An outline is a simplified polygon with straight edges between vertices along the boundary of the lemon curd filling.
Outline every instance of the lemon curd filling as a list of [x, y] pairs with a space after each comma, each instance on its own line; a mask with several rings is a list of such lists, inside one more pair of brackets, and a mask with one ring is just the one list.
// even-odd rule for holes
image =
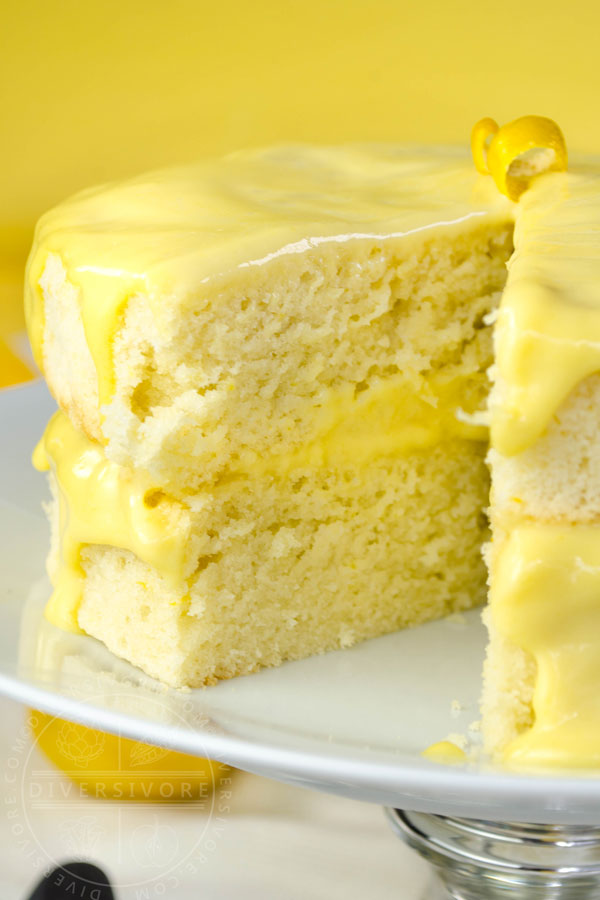
[[[85, 545], [100, 544], [128, 549], [179, 587], [185, 581], [190, 535], [190, 516], [185, 504], [161, 491], [147, 473], [118, 465], [107, 458], [103, 447], [74, 428], [67, 416], [59, 411], [52, 417], [33, 455], [34, 466], [41, 471], [52, 470], [57, 483], [59, 504], [60, 556], [53, 578], [54, 590], [45, 612], [51, 622], [67, 630], [79, 631], [77, 615], [82, 596], [84, 573], [81, 566], [81, 550]], [[325, 466], [342, 467], [347, 464], [365, 466], [378, 457], [412, 453], [455, 438], [484, 442], [488, 428], [471, 420], [470, 414], [459, 405], [477, 400], [477, 382], [470, 378], [437, 376], [424, 381], [420, 392], [407, 387], [400, 379], [391, 379], [356, 395], [353, 390], [340, 391], [328, 397], [315, 418], [315, 437], [291, 452], [273, 452], [265, 458], [246, 450], [229, 476], [261, 478], [268, 474], [284, 479], [294, 470]]]
[[81, 548], [87, 544], [105, 544], [126, 548], [153, 566], [170, 580], [178, 582], [183, 578], [186, 545], [189, 535], [189, 519], [183, 505], [153, 489], [152, 483], [145, 473], [124, 468], [107, 459], [102, 447], [77, 431], [63, 412], [57, 412], [50, 421], [43, 437], [34, 452], [33, 461], [36, 468], [43, 471], [53, 468], [59, 494], [60, 528], [60, 557], [55, 578], [54, 591], [46, 609], [46, 616], [53, 623], [67, 630], [78, 631], [77, 612], [81, 596], [84, 573], [80, 561]]
[[481, 378], [449, 374], [428, 376], [418, 388], [407, 385], [402, 376], [385, 379], [358, 393], [353, 385], [327, 395], [315, 417], [314, 437], [290, 452], [281, 453], [276, 450], [262, 458], [252, 451], [242, 451], [235, 469], [240, 472], [256, 475], [267, 473], [284, 475], [294, 469], [309, 466], [367, 465], [378, 457], [405, 454], [429, 448], [454, 438], [481, 441], [487, 440], [488, 429], [477, 414], [477, 403], [481, 401]]

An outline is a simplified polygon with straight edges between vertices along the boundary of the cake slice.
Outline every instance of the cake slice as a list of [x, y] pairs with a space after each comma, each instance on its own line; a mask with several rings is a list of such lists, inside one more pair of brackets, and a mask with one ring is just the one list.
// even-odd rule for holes
[[492, 349], [488, 315], [497, 304], [511, 247], [511, 206], [475, 174], [462, 154], [409, 154], [400, 148], [288, 149], [236, 155], [221, 162], [167, 172], [81, 195], [41, 220], [29, 268], [29, 323], [39, 361], [63, 411], [54, 418], [36, 455], [39, 466], [50, 466], [54, 495], [54, 546], [49, 566], [56, 589], [47, 612], [54, 622], [97, 636], [116, 652], [169, 684], [193, 686], [327, 650], [472, 606], [485, 598], [485, 570], [479, 549], [487, 536], [486, 430], [469, 418], [485, 404]]
[[479, 549], [487, 537], [486, 429], [470, 418], [485, 405], [492, 351], [489, 315], [499, 301], [512, 235], [511, 205], [477, 175], [461, 153], [418, 153], [390, 147], [334, 149], [291, 148], [248, 153], [83, 194], [41, 219], [29, 268], [29, 324], [40, 363], [63, 411], [54, 418], [37, 453], [37, 465], [50, 467], [54, 493], [51, 621], [98, 636], [111, 649], [169, 684], [193, 686], [337, 647], [470, 607], [485, 599], [485, 570]]
[[[600, 763], [600, 709], [586, 684], [600, 685], [594, 662], [600, 590], [596, 560], [598, 508], [596, 443], [600, 358], [600, 173], [590, 165], [530, 181], [540, 160], [527, 154], [539, 144], [558, 159], [559, 143], [543, 143], [548, 121], [531, 118], [501, 129], [479, 152], [502, 190], [527, 189], [518, 203], [503, 197], [460, 151], [381, 146], [332, 148], [289, 147], [247, 152], [82, 193], [48, 213], [39, 223], [26, 277], [28, 324], [34, 351], [60, 407], [35, 453], [36, 465], [51, 472], [53, 537], [49, 568], [55, 589], [46, 614], [57, 624], [96, 636], [115, 652], [172, 686], [199, 685], [358, 641], [483, 603], [486, 593], [485, 545], [490, 579], [490, 643], [483, 698], [484, 732], [490, 753], [511, 762]], [[574, 616], [564, 614], [564, 592], [572, 593]], [[493, 478], [490, 542], [488, 452]]]

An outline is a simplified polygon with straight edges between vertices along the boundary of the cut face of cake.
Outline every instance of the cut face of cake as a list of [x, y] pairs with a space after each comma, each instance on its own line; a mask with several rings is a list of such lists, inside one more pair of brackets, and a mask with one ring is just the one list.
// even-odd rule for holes
[[[486, 613], [491, 634], [482, 705], [488, 750], [503, 758], [600, 764], [600, 703], [581, 691], [573, 660], [595, 679], [592, 616], [600, 617], [600, 577], [595, 558], [600, 469], [596, 461], [600, 348], [600, 177], [591, 168], [543, 176], [513, 204], [458, 151], [380, 146], [333, 148], [288, 147], [247, 152], [82, 193], [47, 214], [39, 223], [26, 277], [28, 325], [36, 357], [60, 406], [34, 456], [37, 466], [48, 469], [53, 493], [50, 571], [55, 590], [46, 611], [52, 622], [96, 636], [116, 653], [169, 684], [196, 686], [339, 647], [481, 604], [486, 600], [486, 550], [492, 603]], [[565, 723], [565, 711], [577, 706], [583, 736]], [[572, 618], [565, 624], [564, 590], [572, 592]]]

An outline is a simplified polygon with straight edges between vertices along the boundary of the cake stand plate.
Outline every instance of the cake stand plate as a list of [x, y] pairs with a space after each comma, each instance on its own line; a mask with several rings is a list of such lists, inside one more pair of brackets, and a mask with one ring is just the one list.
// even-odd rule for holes
[[[31, 468], [30, 454], [54, 405], [40, 382], [0, 392], [0, 420], [3, 440], [0, 445], [0, 690], [29, 706], [109, 732], [226, 762], [245, 770], [287, 782], [392, 807], [393, 826], [414, 846], [437, 842], [435, 852], [456, 857], [455, 837], [465, 850], [465, 818], [498, 822], [513, 821], [568, 826], [567, 831], [543, 829], [506, 841], [506, 831], [494, 836], [469, 832], [469, 842], [480, 839], [489, 850], [495, 840], [514, 849], [520, 842], [530, 849], [543, 833], [542, 846], [549, 847], [548, 832], [564, 848], [560, 835], [583, 835], [588, 860], [598, 833], [588, 826], [600, 825], [600, 773], [517, 774], [502, 770], [482, 760], [452, 766], [433, 763], [421, 755], [426, 746], [456, 733], [478, 738], [471, 726], [477, 719], [485, 635], [478, 611], [367, 642], [349, 650], [333, 652], [196, 691], [170, 691], [115, 656], [93, 638], [63, 633], [45, 621], [41, 612], [50, 589], [43, 570], [49, 534], [40, 506], [46, 495], [45, 479]], [[454, 836], [432, 834], [441, 822]], [[396, 810], [410, 810], [412, 819]]]

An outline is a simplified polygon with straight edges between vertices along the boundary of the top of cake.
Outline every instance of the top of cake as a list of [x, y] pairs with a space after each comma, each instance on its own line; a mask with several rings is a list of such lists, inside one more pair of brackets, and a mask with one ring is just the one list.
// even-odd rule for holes
[[102, 402], [110, 400], [112, 378], [107, 354], [122, 307], [133, 294], [143, 294], [150, 304], [168, 305], [172, 298], [219, 291], [219, 282], [248, 279], [248, 266], [261, 266], [278, 258], [313, 250], [328, 242], [354, 241], [373, 236], [388, 240], [406, 238], [424, 229], [442, 228], [472, 218], [498, 218], [508, 216], [509, 201], [499, 195], [490, 180], [478, 177], [468, 156], [461, 150], [376, 145], [337, 147], [288, 146], [239, 152], [217, 160], [153, 172], [133, 179], [81, 192], [44, 215], [39, 222], [29, 263], [26, 308], [35, 357], [42, 366], [42, 321], [38, 283], [49, 254], [59, 255], [71, 282], [81, 289], [80, 307], [87, 340], [96, 366]]
[[[37, 361], [44, 370], [43, 350], [44, 312], [40, 281], [50, 258], [59, 259], [68, 282], [77, 289], [80, 314], [97, 381], [96, 407], [109, 403], [115, 392], [113, 346], [118, 327], [131, 298], [142, 298], [166, 332], [183, 307], [210, 293], [211, 302], [238, 287], [241, 293], [258, 269], [291, 264], [291, 256], [323, 253], [330, 245], [376, 238], [403, 246], [424, 230], [448, 229], [466, 222], [516, 220], [517, 252], [511, 261], [509, 280], [497, 329], [497, 357], [502, 383], [492, 398], [493, 440], [506, 454], [521, 451], [541, 434], [557, 407], [580, 379], [600, 368], [600, 169], [588, 161], [577, 162], [568, 173], [549, 174], [534, 182], [516, 205], [499, 194], [491, 179], [478, 175], [466, 154], [460, 150], [376, 145], [339, 147], [285, 146], [234, 153], [224, 158], [150, 173], [127, 181], [84, 191], [49, 211], [38, 224], [29, 263], [26, 292], [28, 324]], [[87, 430], [100, 439], [99, 415]]]

